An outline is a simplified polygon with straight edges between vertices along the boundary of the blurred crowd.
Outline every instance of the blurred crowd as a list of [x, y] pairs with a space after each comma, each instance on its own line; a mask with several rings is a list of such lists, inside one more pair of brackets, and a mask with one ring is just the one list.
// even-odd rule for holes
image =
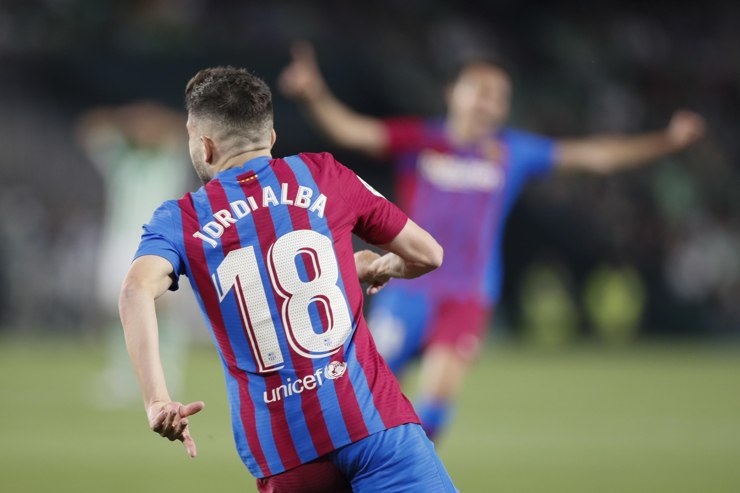
[[[632, 132], [662, 127], [676, 108], [686, 107], [700, 112], [709, 122], [708, 136], [695, 148], [649, 167], [608, 178], [556, 177], [530, 187], [512, 215], [506, 240], [506, 279], [499, 331], [516, 333], [554, 344], [593, 334], [615, 343], [641, 336], [740, 338], [740, 306], [740, 116], [740, 5], [712, 0], [685, 6], [661, 1], [632, 6], [611, 0], [598, 3], [378, 0], [373, 2], [192, 0], [8, 0], [0, 3], [0, 314], [0, 327], [27, 330], [95, 330], [104, 309], [97, 304], [96, 283], [112, 190], [79, 137], [82, 119], [93, 109], [147, 100], [179, 110], [186, 79], [202, 66], [227, 63], [249, 67], [273, 85], [294, 39], [314, 41], [326, 77], [341, 99], [363, 112], [378, 115], [441, 113], [446, 73], [461, 55], [482, 54], [503, 58], [513, 75], [515, 89], [512, 125], [558, 138], [600, 132]], [[363, 158], [328, 146], [291, 103], [276, 95], [277, 156], [303, 151], [330, 150], [383, 191], [391, 190], [389, 171], [372, 166]], [[190, 167], [185, 153], [181, 166]]]

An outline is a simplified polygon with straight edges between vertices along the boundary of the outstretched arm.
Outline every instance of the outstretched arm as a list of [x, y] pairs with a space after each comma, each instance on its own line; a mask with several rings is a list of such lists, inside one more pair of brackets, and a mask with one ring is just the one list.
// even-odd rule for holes
[[152, 255], [146, 255], [135, 259], [124, 281], [119, 300], [119, 311], [124, 330], [127, 348], [142, 391], [150, 427], [154, 431], [172, 441], [181, 440], [192, 458], [196, 456], [196, 446], [189, 433], [187, 417], [200, 411], [204, 406], [203, 402], [196, 402], [185, 405], [171, 400], [167, 390], [159, 353], [158, 330], [155, 307], [155, 300], [167, 291], [171, 284], [172, 266], [166, 259]]
[[311, 118], [328, 137], [338, 145], [374, 156], [381, 156], [387, 147], [388, 139], [385, 129], [381, 121], [375, 118], [359, 114], [337, 99], [330, 91], [320, 72], [312, 45], [305, 42], [298, 42], [292, 48], [292, 61], [281, 73], [278, 83], [279, 88], [284, 95], [299, 102], [308, 112]]
[[360, 251], [355, 253], [355, 260], [360, 281], [369, 284], [367, 294], [376, 294], [392, 278], [402, 278], [407, 279], [419, 277], [441, 266], [443, 259], [443, 249], [429, 233], [409, 219], [404, 227], [400, 232], [391, 242], [379, 246], [390, 253], [381, 256], [367, 250]]
[[683, 149], [691, 145], [703, 136], [705, 123], [702, 117], [690, 111], [678, 111], [673, 116], [667, 128], [661, 131], [631, 136], [597, 136], [580, 139], [570, 139], [559, 141], [554, 161], [559, 168], [565, 170], [583, 170], [603, 174], [641, 165], [649, 161]]

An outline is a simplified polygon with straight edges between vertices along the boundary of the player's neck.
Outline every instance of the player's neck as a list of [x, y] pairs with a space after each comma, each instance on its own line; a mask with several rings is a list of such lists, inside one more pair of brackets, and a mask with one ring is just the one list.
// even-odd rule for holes
[[246, 162], [259, 157], [267, 157], [271, 158], [272, 156], [270, 147], [260, 147], [262, 148], [249, 149], [233, 154], [226, 158], [220, 166], [218, 166], [217, 173], [225, 170], [243, 165]]
[[496, 128], [490, 127], [482, 127], [478, 125], [474, 125], [467, 122], [449, 117], [446, 122], [446, 131], [450, 140], [457, 145], [463, 146], [477, 142], [494, 132], [495, 132]]

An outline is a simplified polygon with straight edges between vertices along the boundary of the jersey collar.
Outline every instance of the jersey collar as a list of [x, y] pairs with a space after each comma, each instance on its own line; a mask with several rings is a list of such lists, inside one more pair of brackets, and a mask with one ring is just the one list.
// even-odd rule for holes
[[267, 168], [270, 164], [271, 158], [268, 156], [259, 156], [243, 163], [242, 165], [233, 167], [222, 171], [215, 175], [213, 179], [227, 180], [232, 179], [238, 179], [238, 177], [246, 173], [250, 173], [257, 174]]

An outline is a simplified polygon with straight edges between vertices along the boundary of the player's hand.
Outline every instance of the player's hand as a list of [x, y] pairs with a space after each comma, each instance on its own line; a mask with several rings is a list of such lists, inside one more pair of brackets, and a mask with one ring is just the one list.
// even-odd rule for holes
[[182, 441], [190, 457], [196, 457], [197, 453], [196, 445], [189, 432], [188, 417], [197, 413], [204, 408], [204, 403], [200, 401], [195, 402], [185, 405], [179, 402], [171, 401], [169, 402], [157, 401], [148, 408], [147, 412], [150, 428], [155, 432], [171, 441], [178, 440]]
[[684, 148], [692, 144], [701, 138], [705, 132], [705, 122], [704, 118], [695, 112], [684, 110], [679, 110], [674, 113], [667, 128], [668, 137], [675, 146], [680, 149]]
[[360, 282], [367, 283], [372, 280], [372, 274], [370, 270], [370, 266], [376, 259], [380, 258], [380, 255], [370, 250], [361, 250], [354, 253], [354, 258], [357, 272]]
[[326, 88], [323, 77], [320, 72], [313, 47], [310, 43], [304, 41], [300, 41], [293, 44], [291, 48], [292, 61], [284, 68], [278, 79], [278, 87], [284, 96], [304, 102], [318, 98], [324, 92]]
[[391, 278], [389, 275], [383, 273], [381, 257], [380, 255], [369, 250], [362, 250], [354, 253], [354, 255], [359, 281], [369, 284], [366, 293], [370, 295], [375, 294], [383, 288]]

